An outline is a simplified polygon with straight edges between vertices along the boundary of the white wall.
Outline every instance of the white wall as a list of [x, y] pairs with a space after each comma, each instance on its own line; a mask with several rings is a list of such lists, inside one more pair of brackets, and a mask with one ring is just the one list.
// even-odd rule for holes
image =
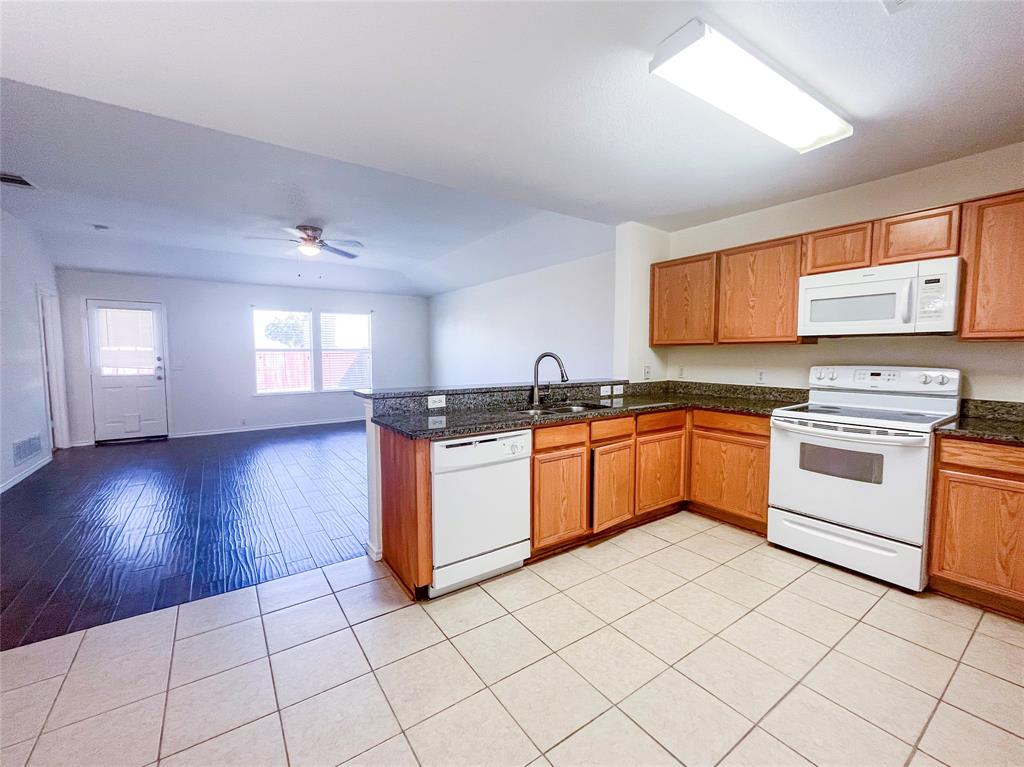
[[[617, 258], [628, 260], [637, 275], [653, 261], [692, 255], [862, 220], [868, 220], [1024, 187], [1024, 142], [1006, 147], [845, 189], [673, 232], [669, 237], [669, 254], [664, 256], [654, 242], [645, 251], [628, 242], [627, 250], [617, 246]], [[963, 342], [951, 337], [867, 338], [824, 339], [814, 345], [763, 345], [674, 347], [653, 351], [639, 341], [639, 328], [634, 328], [629, 357], [629, 378], [638, 381], [637, 368], [653, 353], [662, 363], [667, 377], [679, 377], [679, 366], [683, 365], [683, 378], [690, 380], [751, 384], [755, 370], [766, 370], [766, 385], [805, 386], [808, 368], [815, 364], [846, 363], [915, 364], [956, 367], [966, 371], [966, 396], [987, 399], [1024, 400], [1024, 342]], [[634, 325], [648, 316], [649, 288], [634, 291], [628, 314]], [[630, 236], [630, 224], [619, 226], [619, 239]], [[622, 333], [618, 308], [616, 333]], [[657, 238], [648, 231], [648, 239]]]
[[[43, 251], [35, 234], [25, 223], [4, 211], [0, 228], [0, 346], [0, 485], [4, 490], [51, 459], [51, 440], [46, 411], [46, 387], [42, 356], [41, 330], [38, 307], [37, 288], [55, 289], [54, 269], [50, 260]], [[16, 467], [13, 463], [12, 446], [14, 442], [37, 434], [41, 437], [42, 451], [39, 457]]]
[[163, 302], [167, 319], [167, 378], [170, 434], [178, 435], [356, 419], [363, 417], [362, 401], [347, 392], [255, 396], [255, 378], [251, 308], [352, 312], [372, 312], [373, 384], [380, 387], [426, 385], [429, 381], [427, 300], [422, 297], [252, 285], [59, 269], [56, 275], [61, 297], [72, 440], [76, 445], [93, 441], [93, 425], [85, 303], [90, 298]]
[[[541, 351], [554, 351], [561, 356], [571, 379], [609, 377], [612, 373], [612, 342], [614, 286], [614, 254], [610, 252], [434, 296], [430, 299], [432, 384], [441, 385], [520, 382], [531, 379], [533, 361]], [[542, 362], [542, 381], [557, 377], [557, 369], [551, 361]]]

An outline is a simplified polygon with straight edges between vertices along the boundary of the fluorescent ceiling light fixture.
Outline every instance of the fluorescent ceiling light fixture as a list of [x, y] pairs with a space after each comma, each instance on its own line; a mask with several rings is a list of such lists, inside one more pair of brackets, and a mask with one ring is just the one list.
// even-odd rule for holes
[[303, 242], [298, 245], [298, 249], [302, 255], [309, 256], [315, 256], [321, 253], [321, 249], [318, 243], [312, 242]]
[[795, 150], [804, 153], [850, 136], [854, 133], [850, 124], [757, 58], [699, 19], [694, 19], [660, 44], [648, 70]]

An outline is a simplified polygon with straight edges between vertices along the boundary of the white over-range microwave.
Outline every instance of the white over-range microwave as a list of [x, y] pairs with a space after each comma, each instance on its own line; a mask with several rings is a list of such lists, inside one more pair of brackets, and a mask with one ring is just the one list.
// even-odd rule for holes
[[850, 270], [801, 277], [799, 281], [798, 334], [802, 336], [823, 336], [920, 333], [948, 333], [956, 331], [960, 264], [958, 256]]

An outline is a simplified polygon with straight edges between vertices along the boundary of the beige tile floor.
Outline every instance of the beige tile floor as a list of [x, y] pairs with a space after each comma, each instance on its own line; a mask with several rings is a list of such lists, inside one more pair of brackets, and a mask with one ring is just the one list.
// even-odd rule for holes
[[61, 765], [201, 767], [227, 765], [688, 765], [817, 765], [992, 767], [1024, 764], [1024, 625], [938, 596], [909, 594], [770, 546], [757, 536], [683, 511], [597, 545], [584, 547], [421, 606], [408, 603], [385, 567], [363, 558], [1, 653], [0, 767]]

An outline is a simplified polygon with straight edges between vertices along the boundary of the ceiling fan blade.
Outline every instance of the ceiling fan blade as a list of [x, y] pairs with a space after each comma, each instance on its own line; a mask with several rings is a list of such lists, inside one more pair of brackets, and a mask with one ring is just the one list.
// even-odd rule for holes
[[249, 236], [244, 236], [243, 239], [250, 240], [277, 241], [275, 242], [295, 242], [296, 240], [288, 238], [263, 237]]
[[294, 237], [301, 239], [306, 239], [307, 235], [296, 228], [292, 227], [282, 227], [282, 231], [286, 232]]
[[350, 240], [328, 239], [323, 241], [327, 243], [332, 243], [338, 246], [345, 247], [361, 248], [365, 246], [363, 243], [357, 240]]
[[321, 247], [324, 251], [350, 259], [358, 258], [357, 255], [335, 247], [321, 241]]

